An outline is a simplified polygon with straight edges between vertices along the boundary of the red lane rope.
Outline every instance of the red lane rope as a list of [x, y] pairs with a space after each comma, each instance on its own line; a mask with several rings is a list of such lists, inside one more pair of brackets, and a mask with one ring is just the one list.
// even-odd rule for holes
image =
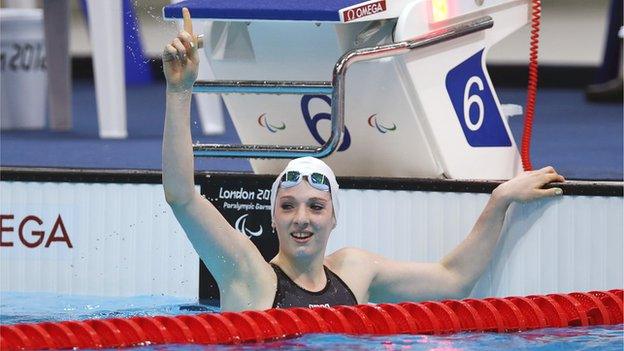
[[74, 321], [34, 323], [0, 326], [0, 350], [24, 350], [127, 347], [154, 344], [179, 343], [214, 344], [233, 344], [276, 340], [299, 336], [306, 333], [391, 334], [401, 333], [420, 334], [442, 334], [460, 332], [510, 332], [540, 328], [616, 324], [623, 324], [623, 290], [579, 292], [538, 296], [436, 301], [410, 303], [306, 308], [272, 309], [264, 311], [227, 312], [192, 315], [120, 318]]
[[539, 40], [539, 35], [541, 16], [541, 0], [532, 0], [531, 19], [530, 51], [529, 60], [529, 74], [526, 106], [525, 113], [525, 117], [521, 147], [521, 157], [524, 171], [529, 171], [533, 169], [530, 159], [530, 146], [535, 108], [538, 79], [538, 62]]

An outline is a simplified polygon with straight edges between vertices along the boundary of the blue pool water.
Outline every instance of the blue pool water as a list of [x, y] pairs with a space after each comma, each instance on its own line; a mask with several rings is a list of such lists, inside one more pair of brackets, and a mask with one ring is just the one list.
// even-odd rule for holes
[[[334, 334], [312, 334], [292, 339], [256, 344], [232, 345], [161, 345], [137, 347], [132, 350], [302, 350], [423, 350], [448, 351], [471, 350], [539, 350], [543, 351], [566, 350], [591, 350], [620, 351], [624, 349], [624, 324], [613, 326], [562, 328], [543, 329], [506, 334], [486, 333], [462, 333], [440, 336], [418, 335], [366, 336], [353, 336]], [[0, 293], [0, 324], [8, 324], [100, 318], [165, 315], [173, 315], [218, 312], [217, 308], [201, 305], [190, 299], [175, 298], [163, 296], [151, 296], [120, 298], [106, 298], [90, 296], [67, 296], [54, 294], [32, 293], [4, 293]]]

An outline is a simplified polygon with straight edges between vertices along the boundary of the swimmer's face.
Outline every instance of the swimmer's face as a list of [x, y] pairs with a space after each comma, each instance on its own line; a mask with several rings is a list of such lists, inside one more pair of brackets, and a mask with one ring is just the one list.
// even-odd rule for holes
[[313, 188], [306, 180], [291, 188], [279, 188], [277, 193], [274, 220], [273, 224], [278, 234], [280, 248], [280, 252], [293, 258], [300, 257], [309, 257], [319, 254], [324, 255], [330, 232], [337, 225], [333, 213], [333, 206], [330, 193]]

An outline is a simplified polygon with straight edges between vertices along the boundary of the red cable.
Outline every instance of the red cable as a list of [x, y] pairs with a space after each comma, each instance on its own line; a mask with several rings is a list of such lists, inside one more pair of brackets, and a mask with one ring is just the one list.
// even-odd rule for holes
[[524, 171], [529, 171], [533, 169], [530, 159], [530, 145], [535, 107], [538, 78], [538, 61], [539, 39], [539, 34], [541, 15], [541, 0], [532, 0], [531, 23], [530, 47], [529, 66], [529, 75], [526, 106], [524, 127], [523, 132], [521, 148], [521, 157]]

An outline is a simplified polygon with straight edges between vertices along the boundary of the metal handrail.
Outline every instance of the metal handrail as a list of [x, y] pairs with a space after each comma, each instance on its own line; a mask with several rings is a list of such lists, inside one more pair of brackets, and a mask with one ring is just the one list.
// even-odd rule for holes
[[301, 82], [279, 81], [222, 81], [196, 82], [193, 92], [256, 94], [332, 94], [331, 115], [331, 134], [326, 143], [321, 146], [289, 145], [215, 144], [193, 144], [194, 157], [233, 157], [256, 158], [294, 158], [308, 156], [323, 158], [335, 151], [341, 138], [344, 127], [344, 97], [346, 72], [353, 63], [394, 56], [406, 53], [412, 50], [429, 46], [454, 39], [493, 27], [493, 20], [489, 15], [476, 20], [444, 28], [414, 39], [385, 45], [355, 49], [349, 51], [342, 55], [334, 66], [332, 82]]
[[214, 80], [212, 81], [197, 81], [194, 85], [193, 92], [200, 93], [212, 93], [227, 94], [231, 93], [240, 94], [332, 94], [333, 90], [332, 83], [328, 81], [262, 81], [246, 80], [242, 81], [228, 80]]

